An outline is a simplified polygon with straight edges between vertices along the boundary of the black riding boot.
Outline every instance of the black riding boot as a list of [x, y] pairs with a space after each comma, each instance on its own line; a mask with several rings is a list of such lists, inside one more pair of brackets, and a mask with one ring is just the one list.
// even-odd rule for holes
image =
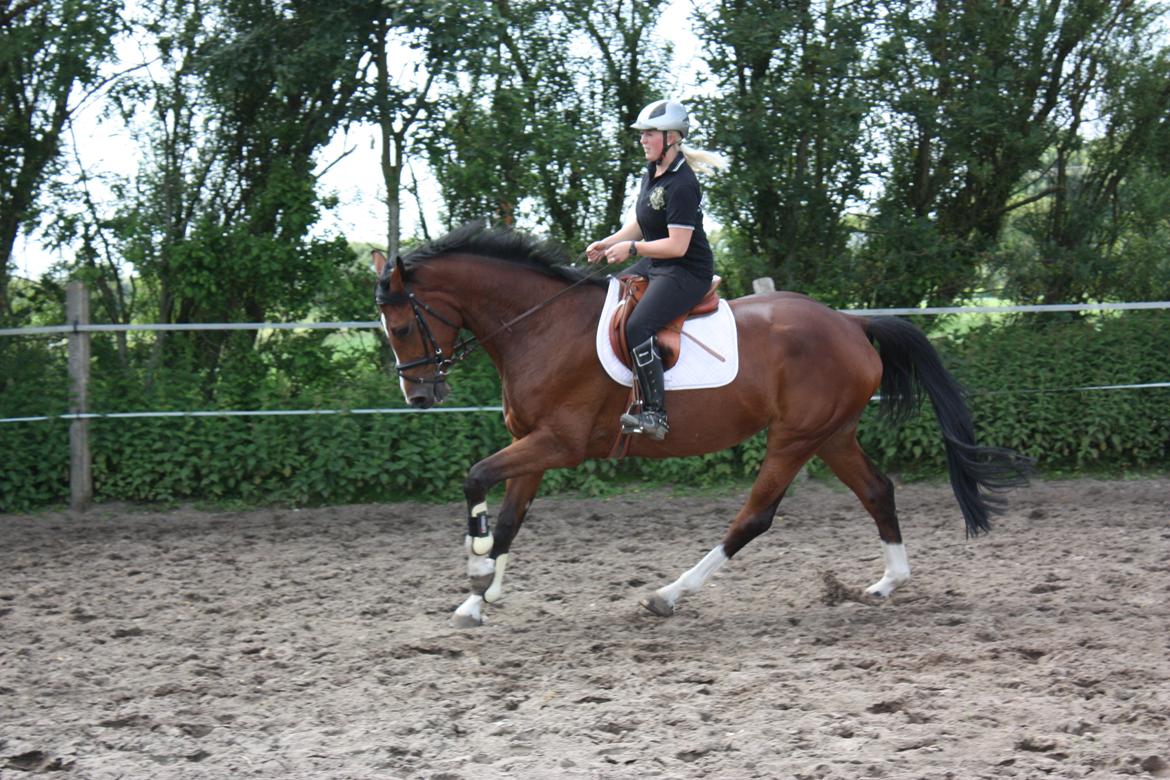
[[657, 349], [654, 336], [630, 350], [642, 396], [642, 404], [641, 411], [637, 413], [628, 412], [620, 417], [623, 434], [646, 434], [657, 440], [662, 440], [669, 430], [667, 416], [664, 407], [664, 371], [661, 357]]

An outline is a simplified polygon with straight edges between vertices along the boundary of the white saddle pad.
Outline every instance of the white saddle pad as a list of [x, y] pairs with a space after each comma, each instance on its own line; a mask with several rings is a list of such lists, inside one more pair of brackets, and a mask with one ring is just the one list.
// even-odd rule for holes
[[[679, 359], [674, 367], [664, 373], [665, 390], [699, 389], [724, 386], [734, 380], [738, 372], [738, 343], [735, 319], [727, 300], [720, 300], [718, 309], [712, 314], [685, 321], [681, 338]], [[606, 301], [601, 314], [596, 334], [596, 348], [600, 362], [612, 379], [622, 385], [630, 387], [634, 380], [633, 373], [614, 355], [609, 338], [609, 326], [614, 312], [619, 303], [619, 281], [611, 276]], [[695, 339], [716, 353], [718, 358], [696, 343]]]

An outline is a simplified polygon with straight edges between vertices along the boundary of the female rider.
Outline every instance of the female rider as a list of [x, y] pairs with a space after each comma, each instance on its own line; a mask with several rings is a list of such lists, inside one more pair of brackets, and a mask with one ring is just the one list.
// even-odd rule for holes
[[688, 111], [681, 103], [663, 99], [645, 107], [631, 127], [641, 131], [640, 140], [648, 164], [641, 182], [634, 218], [615, 233], [588, 246], [585, 253], [591, 264], [604, 259], [612, 265], [640, 255], [642, 259], [625, 272], [648, 277], [648, 287], [627, 323], [626, 334], [643, 399], [640, 412], [621, 415], [623, 433], [643, 433], [661, 441], [669, 430], [664, 401], [663, 365], [654, 334], [701, 301], [710, 288], [713, 274], [713, 256], [704, 230], [700, 188], [692, 165], [702, 172], [721, 163], [713, 154], [681, 146], [690, 125]]

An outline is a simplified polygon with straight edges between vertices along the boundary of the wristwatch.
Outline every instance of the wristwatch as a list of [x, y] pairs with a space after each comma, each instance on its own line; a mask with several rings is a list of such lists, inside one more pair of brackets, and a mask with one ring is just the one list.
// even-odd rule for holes
[[629, 257], [633, 257], [637, 255], [636, 249], [635, 248], [636, 240], [630, 240]]

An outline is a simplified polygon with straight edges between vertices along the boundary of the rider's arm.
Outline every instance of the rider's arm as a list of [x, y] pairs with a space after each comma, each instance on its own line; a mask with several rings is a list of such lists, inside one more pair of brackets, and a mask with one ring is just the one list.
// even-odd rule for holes
[[636, 254], [655, 259], [676, 259], [685, 255], [689, 247], [694, 232], [693, 228], [674, 226], [668, 226], [669, 237], [652, 241], [637, 241], [635, 245]]
[[[618, 239], [598, 250], [598, 258], [603, 253], [610, 263], [619, 263], [638, 255], [655, 259], [676, 259], [682, 257], [688, 249], [694, 229], [677, 226], [668, 227], [669, 237], [650, 241], [640, 240], [641, 233], [638, 229], [637, 236], [626, 234], [628, 226], [612, 236]], [[596, 245], [591, 245], [591, 250]]]

